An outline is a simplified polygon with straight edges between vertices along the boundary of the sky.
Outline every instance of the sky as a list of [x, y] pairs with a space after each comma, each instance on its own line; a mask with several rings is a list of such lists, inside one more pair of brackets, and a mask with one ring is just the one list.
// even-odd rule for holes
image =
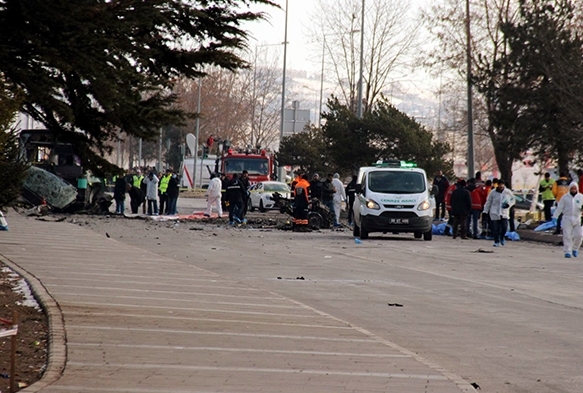
[[[316, 109], [319, 105], [320, 76], [322, 63], [321, 50], [321, 43], [316, 43], [309, 37], [308, 30], [311, 15], [315, 12], [317, 0], [289, 0], [288, 23], [287, 70], [308, 71], [308, 79], [294, 80], [295, 86], [304, 88], [299, 94], [305, 97], [301, 107], [309, 107], [314, 111], [312, 117], [316, 116]], [[282, 8], [266, 7], [253, 7], [253, 11], [262, 11], [268, 14], [268, 20], [249, 23], [244, 27], [250, 32], [249, 48], [254, 51], [257, 45], [263, 51], [278, 55], [282, 68], [283, 64], [283, 50], [285, 18], [285, 0], [274, 0]], [[422, 72], [416, 72], [407, 76], [407, 81], [403, 82], [407, 89], [430, 100], [437, 100], [435, 92], [439, 82]], [[411, 12], [414, 14], [418, 13], [419, 9], [429, 4], [430, 0], [405, 0], [411, 4]], [[334, 77], [326, 78], [324, 100], [333, 89]], [[311, 121], [317, 121], [313, 117]]]
[[[288, 32], [287, 65], [288, 69], [308, 70], [319, 74], [321, 63], [321, 44], [311, 42], [307, 32], [310, 21], [310, 15], [315, 11], [317, 0], [289, 0], [288, 21]], [[284, 41], [285, 12], [285, 0], [273, 0], [282, 7], [278, 9], [271, 7], [255, 7], [254, 10], [260, 10], [268, 13], [268, 20], [264, 21], [249, 23], [246, 27], [251, 34], [250, 47], [253, 48], [257, 45], [274, 44], [275, 48]], [[411, 4], [414, 13], [422, 6], [428, 4], [430, 0], [404, 0]]]

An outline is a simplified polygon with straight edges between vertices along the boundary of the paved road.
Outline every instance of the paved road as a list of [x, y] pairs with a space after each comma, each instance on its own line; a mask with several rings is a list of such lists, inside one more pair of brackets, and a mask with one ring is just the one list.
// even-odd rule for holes
[[[473, 391], [472, 387], [452, 371], [394, 342], [388, 332], [369, 330], [352, 321], [348, 312], [328, 313], [317, 306], [302, 302], [302, 298], [324, 306], [334, 292], [323, 288], [317, 291], [322, 299], [315, 301], [305, 296], [285, 296], [303, 287], [308, 295], [313, 280], [278, 280], [281, 292], [273, 291], [275, 269], [266, 269], [256, 277], [247, 277], [248, 273], [223, 274], [196, 266], [211, 261], [225, 265], [217, 270], [233, 273], [230, 268], [249, 263], [249, 268], [258, 272], [275, 263], [308, 263], [299, 270], [311, 271], [311, 264], [324, 273], [335, 260], [313, 261], [291, 257], [279, 246], [259, 246], [261, 237], [253, 238], [252, 231], [227, 230], [215, 246], [209, 240], [213, 233], [201, 232], [196, 247], [184, 247], [185, 261], [175, 257], [168, 247], [162, 255], [144, 249], [170, 239], [172, 229], [153, 223], [152, 237], [138, 248], [119, 242], [144, 237], [144, 222], [127, 220], [128, 227], [116, 226], [106, 236], [72, 224], [42, 222], [10, 215], [10, 231], [0, 235], [0, 258], [25, 275], [49, 312], [51, 325], [51, 365], [42, 381], [22, 391], [54, 393], [69, 392], [197, 393], [218, 392], [242, 393], [247, 392], [419, 392], [452, 393]], [[348, 297], [335, 299], [341, 309], [350, 310], [356, 303], [347, 292]], [[262, 258], [243, 257], [244, 251], [266, 250]], [[277, 269], [286, 278], [291, 270]], [[354, 263], [354, 258], [346, 258], [344, 263]], [[235, 242], [224, 242], [230, 235]]]
[[[431, 242], [417, 241], [409, 235], [375, 237], [356, 246], [349, 233], [329, 232], [305, 234], [213, 228], [202, 232], [191, 231], [187, 242], [176, 228], [160, 225], [145, 233], [137, 231], [114, 233], [120, 240], [212, 272], [224, 277], [261, 288], [301, 303], [339, 319], [420, 356], [427, 361], [481, 386], [484, 392], [554, 393], [583, 391], [583, 308], [583, 259], [564, 260], [560, 247], [526, 242], [511, 243], [503, 248], [493, 249], [487, 241], [454, 241], [450, 238], [438, 237]], [[496, 251], [492, 254], [473, 252], [480, 248]], [[181, 228], [188, 233], [188, 224]]]

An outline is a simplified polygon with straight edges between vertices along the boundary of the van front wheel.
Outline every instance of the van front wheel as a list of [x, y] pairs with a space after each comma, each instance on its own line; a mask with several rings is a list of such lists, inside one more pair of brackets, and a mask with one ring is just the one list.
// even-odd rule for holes
[[353, 224], [353, 236], [356, 237], [360, 237], [360, 229], [358, 225], [357, 225], [355, 221]]
[[360, 233], [360, 239], [368, 239], [369, 237], [369, 231], [365, 228], [363, 224], [361, 222]]
[[432, 239], [432, 230], [428, 230], [430, 231], [424, 233], [423, 235], [423, 239], [426, 241], [431, 241]]

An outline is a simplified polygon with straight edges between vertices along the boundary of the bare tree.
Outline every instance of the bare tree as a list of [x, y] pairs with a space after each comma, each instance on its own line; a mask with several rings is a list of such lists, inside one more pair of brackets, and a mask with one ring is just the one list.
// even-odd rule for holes
[[[472, 70], [473, 75], [493, 73], [494, 65], [509, 50], [507, 41], [503, 35], [500, 26], [517, 18], [518, 8], [520, 0], [475, 0], [470, 2]], [[438, 48], [426, 53], [426, 60], [425, 64], [437, 71], [453, 70], [459, 78], [457, 82], [461, 86], [466, 82], [466, 29], [465, 24], [466, 20], [465, 3], [455, 0], [443, 0], [439, 3], [434, 3], [424, 14], [424, 18], [431, 33], [438, 38]], [[521, 141], [513, 141], [500, 133], [500, 126], [492, 118], [493, 109], [496, 104], [485, 94], [475, 94], [473, 100], [475, 108], [483, 108], [483, 112], [477, 109], [474, 114], [474, 120], [491, 139], [498, 168], [505, 179], [511, 182], [512, 174], [512, 165], [526, 147], [522, 145]], [[498, 74], [496, 80], [492, 80], [492, 88], [503, 82], [505, 74]], [[475, 145], [476, 151], [481, 147]]]
[[282, 72], [278, 67], [279, 61], [279, 57], [270, 56], [267, 48], [262, 48], [263, 50], [255, 51], [253, 62], [254, 65], [253, 70], [247, 70], [247, 77], [251, 77], [252, 90], [252, 94], [250, 102], [251, 111], [250, 118], [250, 134], [248, 139], [256, 146], [269, 147], [275, 143], [279, 137], [280, 106], [281, 100], [281, 84]]
[[[356, 108], [357, 93], [359, 77], [359, 62], [360, 50], [363, 49], [364, 68], [363, 73], [363, 98], [365, 112], [372, 104], [388, 86], [391, 76], [396, 79], [398, 70], [403, 72], [403, 67], [411, 64], [411, 55], [415, 52], [420, 23], [403, 16], [410, 14], [411, 9], [410, 2], [395, 0], [366, 0], [364, 32], [361, 32], [361, 0], [318, 0], [316, 8], [310, 18], [312, 39], [324, 48], [325, 59], [323, 60], [329, 73], [334, 75], [340, 91], [339, 95], [352, 109]], [[364, 48], [359, 48], [360, 44], [359, 34], [364, 33]]]

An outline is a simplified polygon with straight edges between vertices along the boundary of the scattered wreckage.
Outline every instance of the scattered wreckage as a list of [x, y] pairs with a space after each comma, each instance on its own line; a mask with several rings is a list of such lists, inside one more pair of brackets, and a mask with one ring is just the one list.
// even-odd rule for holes
[[56, 212], [84, 212], [97, 213], [107, 211], [112, 203], [112, 196], [105, 193], [105, 185], [103, 180], [92, 175], [91, 171], [84, 171], [79, 158], [70, 144], [57, 142], [52, 132], [47, 130], [22, 130], [20, 136], [21, 158], [31, 164], [24, 182], [21, 197], [30, 204], [37, 207], [47, 206], [47, 208]]
[[[308, 205], [308, 219], [309, 227], [314, 230], [330, 228], [334, 221], [333, 213], [317, 198], [312, 198]], [[279, 208], [279, 211], [293, 217], [294, 213], [293, 209], [293, 199], [285, 198], [278, 192], [274, 192], [271, 197]]]

